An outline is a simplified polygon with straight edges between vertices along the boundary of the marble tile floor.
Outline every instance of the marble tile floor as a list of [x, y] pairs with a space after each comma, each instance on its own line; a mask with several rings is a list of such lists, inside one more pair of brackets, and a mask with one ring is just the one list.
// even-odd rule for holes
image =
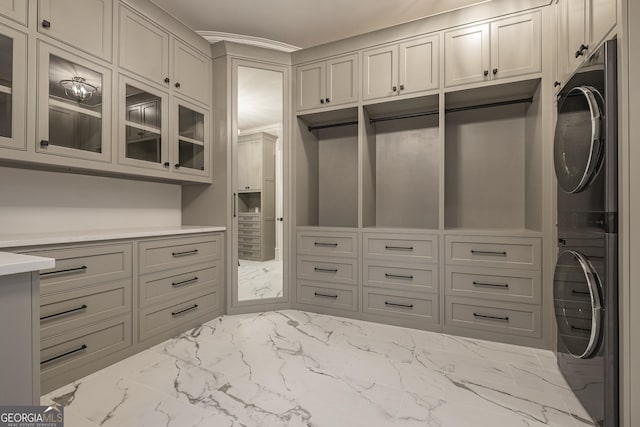
[[56, 402], [65, 406], [66, 427], [118, 426], [221, 427], [261, 426], [356, 427], [412, 426], [431, 427], [502, 427], [535, 426], [576, 427], [593, 425], [568, 388], [557, 368], [552, 352], [290, 310], [238, 316], [223, 316], [123, 361], [43, 396], [42, 404]]
[[280, 297], [283, 292], [283, 264], [282, 260], [257, 261], [245, 260], [239, 260], [238, 277], [238, 297], [240, 301]]

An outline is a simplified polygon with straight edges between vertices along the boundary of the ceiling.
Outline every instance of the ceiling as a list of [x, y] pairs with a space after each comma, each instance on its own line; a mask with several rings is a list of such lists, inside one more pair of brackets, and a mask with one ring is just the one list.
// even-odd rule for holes
[[282, 122], [283, 114], [283, 73], [244, 66], [238, 66], [238, 107], [237, 122], [238, 130], [244, 133], [248, 133], [265, 130], [273, 134], [279, 134], [279, 128]]
[[483, 3], [491, 0], [267, 0], [150, 0], [195, 31], [208, 32], [214, 38], [242, 41], [243, 35], [249, 41], [263, 41], [263, 47], [271, 42], [273, 48], [289, 51], [318, 45], [372, 31], [474, 4]]

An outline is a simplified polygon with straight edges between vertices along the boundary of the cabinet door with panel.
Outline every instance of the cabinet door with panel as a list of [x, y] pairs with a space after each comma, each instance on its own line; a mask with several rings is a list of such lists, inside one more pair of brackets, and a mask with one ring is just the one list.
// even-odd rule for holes
[[590, 27], [591, 31], [589, 44], [594, 48], [598, 46], [604, 39], [607, 34], [615, 27], [617, 20], [617, 0], [590, 0], [589, 3], [590, 7], [588, 15], [590, 19]]
[[297, 67], [296, 78], [297, 76], [297, 98], [296, 102], [298, 110], [303, 110], [322, 107], [324, 103], [324, 96], [326, 92], [325, 86], [326, 82], [326, 61], [316, 62], [317, 63], [308, 64]]
[[254, 135], [249, 135], [238, 139], [238, 191], [258, 191], [262, 188], [263, 170], [263, 144], [261, 139], [257, 139]]
[[26, 149], [25, 133], [26, 103], [26, 93], [27, 41], [26, 34], [16, 31], [0, 24], [0, 147], [9, 148]]
[[112, 59], [112, 13], [113, 9], [112, 0], [38, 0], [38, 31], [44, 34], [68, 44], [75, 48], [109, 61]]
[[142, 77], [155, 84], [168, 85], [170, 81], [169, 76], [169, 33], [150, 21], [124, 6], [120, 6], [120, 18], [119, 63], [121, 67]]
[[326, 93], [325, 104], [336, 105], [353, 102], [357, 102], [358, 98], [357, 71], [358, 73], [358, 54], [344, 56], [327, 60], [325, 69], [326, 71]]
[[28, 0], [0, 0], [0, 15], [10, 19], [23, 25], [27, 25], [28, 9]]
[[489, 23], [445, 32], [445, 86], [451, 86], [479, 82], [481, 82], [489, 79], [490, 54]]
[[38, 47], [38, 75], [37, 136], [36, 152], [88, 160], [107, 162], [111, 162], [111, 84], [111, 70], [98, 64], [64, 50], [39, 42]]
[[172, 42], [173, 47], [172, 52], [172, 84], [176, 93], [206, 105], [209, 105], [210, 97], [210, 59], [195, 49], [173, 37]]
[[209, 176], [210, 138], [209, 121], [209, 112], [210, 111], [174, 97], [174, 113], [173, 146], [172, 150], [173, 156], [173, 171], [180, 174], [205, 176]]
[[565, 0], [565, 7], [567, 47], [567, 63], [569, 72], [576, 69], [588, 52], [589, 44], [587, 34], [588, 6], [587, 4], [588, 0]]
[[439, 35], [434, 35], [405, 42], [399, 45], [399, 94], [406, 94], [435, 89], [439, 88]]
[[494, 78], [504, 78], [533, 73], [541, 72], [541, 36], [540, 13], [532, 13], [498, 20], [491, 23], [491, 72]]
[[394, 95], [398, 89], [398, 66], [399, 62], [398, 45], [395, 44], [363, 51], [363, 99], [366, 100], [386, 97]]

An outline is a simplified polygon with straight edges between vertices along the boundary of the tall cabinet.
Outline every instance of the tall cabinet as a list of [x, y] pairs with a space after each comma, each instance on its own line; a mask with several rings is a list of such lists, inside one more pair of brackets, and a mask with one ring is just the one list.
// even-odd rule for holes
[[238, 231], [238, 255], [240, 259], [259, 261], [266, 261], [275, 258], [275, 143], [278, 137], [264, 132], [238, 136], [237, 153], [237, 187]]

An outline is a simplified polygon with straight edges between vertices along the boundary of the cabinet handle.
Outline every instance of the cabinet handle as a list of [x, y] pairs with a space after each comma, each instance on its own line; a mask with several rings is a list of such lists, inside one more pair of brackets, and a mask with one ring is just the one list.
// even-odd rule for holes
[[170, 83], [170, 79], [169, 77], [165, 77], [164, 80], [165, 83]]
[[474, 281], [472, 282], [474, 286], [485, 287], [494, 287], [505, 288], [509, 288], [509, 284], [501, 284], [487, 283]]
[[485, 77], [488, 76], [489, 72], [488, 70], [484, 70], [483, 73]]
[[45, 147], [49, 146], [49, 141], [47, 140], [41, 140], [40, 142], [40, 146], [43, 147]]
[[72, 309], [49, 315], [41, 317], [40, 318], [41, 321], [44, 320], [64, 315], [73, 313], [87, 309], [89, 307], [85, 304], [82, 305], [82, 306]]
[[194, 250], [179, 252], [173, 252], [172, 255], [174, 257], [179, 257], [183, 256], [194, 255], [198, 253], [198, 249], [194, 249]]
[[329, 269], [317, 267], [314, 267], [314, 271], [319, 272], [336, 273], [338, 272], [338, 269]]
[[325, 99], [326, 103], [330, 103], [330, 98], [327, 98]]
[[555, 87], [561, 86], [561, 82], [557, 81], [555, 81], [553, 85], [555, 89]]
[[397, 90], [397, 86], [393, 86], [392, 89], [393, 92], [396, 92]]
[[198, 281], [200, 279], [197, 277], [193, 277], [193, 278], [186, 280], [178, 282], [173, 282], [172, 285], [174, 287], [178, 287], [193, 283], [194, 282]]
[[473, 315], [474, 317], [479, 318], [494, 320], [504, 321], [508, 322], [509, 321], [509, 317], [507, 316], [503, 317], [486, 315], [480, 314], [474, 312]]
[[402, 83], [400, 86], [400, 91], [404, 90], [405, 88], [405, 87]]
[[177, 317], [178, 316], [194, 310], [198, 308], [198, 306], [199, 305], [195, 304], [194, 305], [188, 308], [174, 312], [170, 312], [173, 317]]
[[314, 296], [319, 297], [334, 299], [337, 299], [338, 297], [338, 295], [329, 294], [325, 294], [316, 292], [314, 292]]
[[50, 358], [40, 362], [40, 365], [43, 365], [59, 359], [82, 351], [88, 349], [87, 345], [83, 344], [78, 348], [64, 353]]
[[413, 280], [414, 276], [412, 275], [398, 275], [385, 273], [385, 277], [388, 278], [404, 279], [409, 280]]
[[165, 168], [169, 168], [170, 167], [170, 163], [169, 162], [165, 162], [164, 165]]
[[60, 274], [78, 272], [82, 271], [82, 272], [86, 271], [88, 267], [86, 266], [83, 266], [79, 267], [71, 268], [67, 269], [59, 270], [48, 272], [40, 273], [40, 276], [45, 276], [49, 275]]
[[178, 82], [176, 82], [174, 86], [177, 88], [180, 88], [181, 86], [182, 85]]
[[498, 72], [498, 69], [496, 68], [495, 67], [492, 71], [492, 72], [495, 76]]
[[236, 193], [233, 193], [233, 198], [232, 196], [233, 202], [233, 217], [236, 218], [237, 216], [236, 196]]
[[575, 58], [577, 58], [580, 56], [584, 55], [584, 52], [589, 49], [587, 48], [590, 46], [583, 44], [581, 44], [579, 48], [576, 52], [575, 54]]
[[398, 307], [404, 308], [413, 309], [413, 304], [401, 304], [385, 301], [385, 305], [387, 306]]
[[318, 242], [314, 242], [314, 246], [327, 247], [337, 247], [338, 245], [338, 243], [328, 243]]
[[499, 256], [506, 256], [508, 252], [504, 251], [490, 251], [476, 250], [472, 249], [470, 252], [474, 255], [480, 255]]
[[175, 165], [174, 163], [174, 168], [177, 169], [178, 169], [182, 166], [178, 163], [176, 163]]
[[387, 246], [386, 244], [385, 249], [385, 250], [389, 250], [406, 251], [412, 251], [415, 249], [412, 247], [392, 246]]
[[324, 104], [325, 102], [324, 98], [323, 100], [322, 98], [320, 101], [321, 104]]
[[51, 27], [51, 22], [45, 19], [45, 20], [42, 21], [42, 27], [48, 29]]

